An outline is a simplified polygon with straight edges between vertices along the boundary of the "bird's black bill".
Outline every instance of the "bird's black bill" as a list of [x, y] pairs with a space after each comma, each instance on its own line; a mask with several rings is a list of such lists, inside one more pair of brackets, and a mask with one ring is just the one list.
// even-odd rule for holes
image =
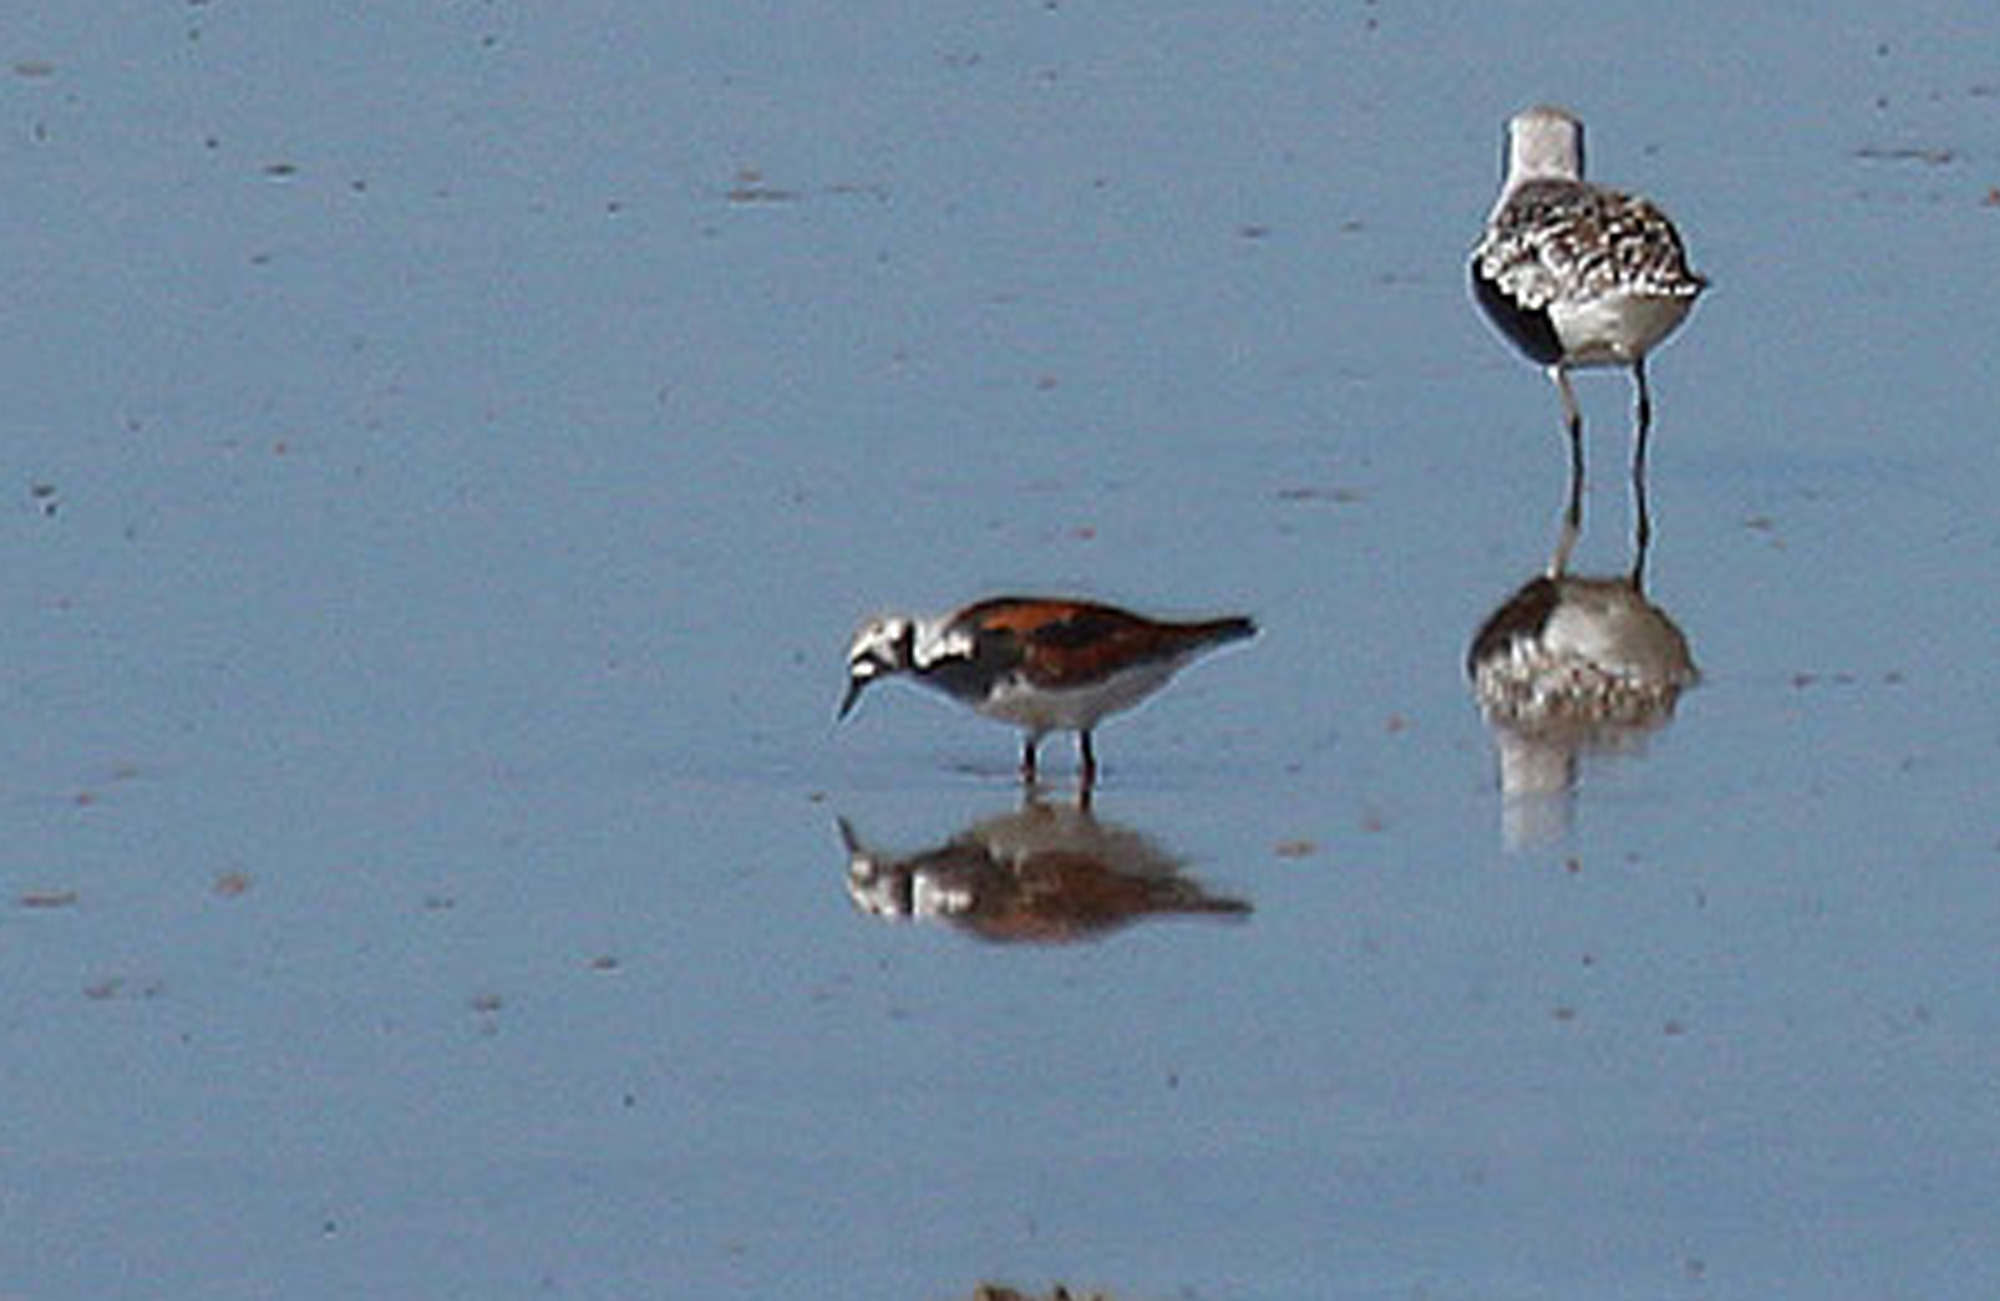
[[872, 679], [861, 677], [851, 677], [847, 689], [838, 708], [836, 716], [837, 721], [844, 720], [854, 708], [863, 691]]

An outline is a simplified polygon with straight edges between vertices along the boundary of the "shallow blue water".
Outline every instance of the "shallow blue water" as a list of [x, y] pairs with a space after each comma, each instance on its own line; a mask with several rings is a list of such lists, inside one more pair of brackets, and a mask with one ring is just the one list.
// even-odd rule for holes
[[[0, 1293], [10, 1297], [968, 1295], [981, 1280], [1102, 1287], [1131, 1298], [1980, 1297], [1994, 1295], [2000, 1151], [1995, 655], [1994, 243], [2000, 240], [2000, 80], [1993, 18], [1974, 4], [1782, 14], [1568, 5], [1489, 14], [1375, 4], [1112, 10], [1058, 6], [392, 7], [365, 18], [208, 5], [30, 6], [0, 25], [7, 441], [0, 976]], [[1576, 788], [1527, 810], [1505, 799], [1462, 660], [1481, 619], [1546, 562], [1564, 492], [1554, 393], [1470, 309], [1462, 259], [1492, 198], [1505, 116], [1547, 98], [1587, 117], [1594, 175], [1658, 195], [1716, 286], [1657, 361], [1649, 594], [1685, 632], [1705, 679], [1642, 747], [1581, 757]], [[835, 731], [842, 646], [861, 616], [1021, 587], [1078, 591], [1164, 612], [1253, 611], [1265, 630], [1102, 732], [1098, 831], [1147, 843], [1140, 881], [1248, 904], [1248, 915], [1144, 917], [1082, 937], [872, 916], [856, 905], [840, 827], [907, 859], [1020, 813], [1008, 734], [897, 687]], [[1592, 375], [1587, 572], [1629, 564], [1624, 378]]]

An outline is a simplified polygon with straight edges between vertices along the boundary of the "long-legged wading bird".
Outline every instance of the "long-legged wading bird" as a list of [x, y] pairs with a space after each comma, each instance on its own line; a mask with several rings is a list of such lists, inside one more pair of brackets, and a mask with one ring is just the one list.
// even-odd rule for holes
[[1470, 262], [1474, 294], [1483, 311], [1524, 354], [1547, 369], [1562, 403], [1577, 491], [1570, 502], [1569, 527], [1580, 526], [1583, 449], [1582, 417], [1568, 375], [1575, 368], [1621, 366], [1631, 369], [1636, 390], [1633, 479], [1643, 531], [1645, 457], [1652, 418], [1645, 357], [1679, 326], [1708, 282], [1690, 268], [1681, 239], [1665, 212], [1644, 198], [1585, 182], [1583, 124], [1565, 110], [1540, 106], [1518, 113], [1508, 125], [1506, 179]]
[[870, 620], [856, 633], [848, 653], [848, 686], [838, 712], [845, 719], [866, 687], [886, 675], [907, 674], [990, 718], [1018, 727], [1024, 735], [1020, 775], [1030, 784], [1036, 779], [1038, 743], [1050, 731], [1075, 731], [1079, 737], [1081, 786], [1091, 788], [1097, 771], [1091, 733], [1102, 717], [1135, 706], [1161, 688], [1182, 666], [1211, 649], [1255, 634], [1254, 622], [1241, 616], [1181, 623], [1155, 620], [1106, 605], [1061, 597], [999, 597], [933, 619], [890, 614]]

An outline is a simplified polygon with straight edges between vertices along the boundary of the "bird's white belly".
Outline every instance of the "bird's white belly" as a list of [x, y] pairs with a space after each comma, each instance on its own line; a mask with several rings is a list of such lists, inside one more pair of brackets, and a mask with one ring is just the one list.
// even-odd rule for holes
[[1050, 731], [1090, 729], [1104, 716], [1132, 707], [1160, 688], [1175, 672], [1178, 663], [1165, 662], [1128, 668], [1098, 683], [1060, 690], [1032, 687], [1015, 678], [1001, 682], [976, 709], [984, 715], [1037, 734]]
[[1568, 363], [1574, 366], [1631, 365], [1663, 340], [1686, 318], [1693, 301], [1693, 296], [1638, 295], [1618, 293], [1577, 301], [1556, 300], [1547, 309]]

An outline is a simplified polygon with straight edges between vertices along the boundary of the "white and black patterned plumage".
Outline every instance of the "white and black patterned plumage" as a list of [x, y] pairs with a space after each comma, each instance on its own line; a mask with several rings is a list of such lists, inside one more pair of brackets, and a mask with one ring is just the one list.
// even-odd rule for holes
[[1514, 117], [1509, 128], [1508, 175], [1471, 262], [1478, 302], [1505, 334], [1541, 365], [1634, 365], [1677, 327], [1707, 283], [1690, 268], [1680, 236], [1666, 214], [1648, 199], [1590, 184], [1583, 179], [1583, 124], [1563, 110], [1537, 107]]
[[907, 674], [988, 717], [1011, 724], [1025, 733], [1021, 768], [1025, 780], [1034, 780], [1038, 743], [1048, 732], [1068, 730], [1079, 734], [1082, 782], [1087, 788], [1096, 776], [1091, 731], [1104, 716], [1135, 706], [1158, 690], [1185, 664], [1213, 648], [1255, 634], [1255, 623], [1242, 616], [1187, 622], [1155, 620], [1107, 605], [1067, 598], [1015, 596], [988, 599], [935, 619], [892, 614], [871, 620], [856, 633], [848, 653], [849, 684], [838, 713], [845, 718], [867, 686], [886, 675]]
[[1521, 112], [1509, 123], [1507, 169], [1502, 189], [1469, 263], [1474, 297], [1486, 315], [1527, 357], [1546, 368], [1560, 395], [1574, 464], [1582, 465], [1582, 420], [1567, 373], [1575, 367], [1620, 366], [1631, 368], [1637, 392], [1637, 439], [1634, 452], [1634, 476], [1642, 473], [1651, 415], [1645, 357], [1679, 327], [1706, 286], [1706, 279], [1691, 269], [1681, 238], [1666, 214], [1648, 199], [1588, 183], [1583, 176], [1583, 125], [1564, 110], [1543, 107]]

